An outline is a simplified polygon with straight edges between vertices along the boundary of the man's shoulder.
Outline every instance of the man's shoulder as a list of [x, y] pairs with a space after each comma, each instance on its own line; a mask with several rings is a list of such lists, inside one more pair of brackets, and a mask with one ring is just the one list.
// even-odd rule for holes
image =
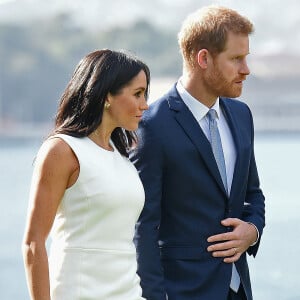
[[223, 106], [223, 110], [225, 114], [226, 115], [230, 116], [236, 120], [236, 123], [237, 121], [241, 127], [243, 125], [241, 124], [246, 124], [248, 126], [249, 124], [253, 124], [253, 120], [252, 113], [248, 105], [244, 102], [239, 99], [233, 98], [235, 99], [229, 98], [220, 98], [221, 104], [219, 105]]
[[172, 101], [177, 98], [178, 98], [178, 94], [173, 86], [172, 88], [159, 98], [151, 103], [147, 111], [145, 111], [143, 117], [147, 119], [158, 118], [162, 117], [170, 111]]

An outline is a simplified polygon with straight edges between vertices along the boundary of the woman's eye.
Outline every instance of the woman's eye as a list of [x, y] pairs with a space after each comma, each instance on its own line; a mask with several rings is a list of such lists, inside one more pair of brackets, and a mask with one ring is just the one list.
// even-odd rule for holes
[[236, 61], [242, 61], [244, 58], [240, 56], [236, 57], [233, 59]]

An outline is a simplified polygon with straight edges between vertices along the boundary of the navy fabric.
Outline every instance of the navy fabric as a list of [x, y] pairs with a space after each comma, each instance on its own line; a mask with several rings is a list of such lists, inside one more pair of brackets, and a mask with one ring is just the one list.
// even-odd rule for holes
[[[251, 113], [247, 105], [237, 100], [221, 98], [220, 105], [225, 115], [234, 139], [237, 155], [233, 181], [230, 196], [226, 192], [210, 144], [197, 121], [179, 96], [174, 86], [166, 95], [152, 104], [144, 114], [138, 132], [139, 143], [131, 158], [138, 170], [145, 189], [146, 198], [145, 205], [136, 227], [135, 241], [137, 248], [138, 269], [144, 296], [147, 300], [227, 300], [231, 278], [232, 264], [225, 264], [221, 258], [215, 258], [206, 250], [208, 246], [207, 237], [230, 230], [221, 225], [221, 220], [228, 217], [234, 217], [255, 224], [259, 231], [261, 237], [264, 225], [264, 197], [260, 189], [253, 148], [253, 123]], [[248, 300], [252, 299], [251, 287], [245, 252], [236, 264]], [[259, 242], [255, 246], [248, 248], [248, 254], [255, 256], [259, 246]]]

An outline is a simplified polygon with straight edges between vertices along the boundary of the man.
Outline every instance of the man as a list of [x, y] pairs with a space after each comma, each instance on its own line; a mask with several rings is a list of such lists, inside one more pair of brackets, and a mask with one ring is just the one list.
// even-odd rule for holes
[[249, 35], [253, 30], [253, 24], [233, 10], [221, 7], [208, 6], [187, 17], [178, 36], [183, 60], [183, 75], [169, 92], [151, 105], [149, 110], [145, 113], [138, 132], [139, 138], [139, 145], [132, 158], [139, 172], [145, 188], [146, 200], [144, 208], [137, 225], [135, 239], [138, 256], [138, 270], [144, 295], [147, 300], [203, 300], [252, 299], [251, 287], [246, 255], [256, 255], [265, 222], [264, 217], [264, 197], [260, 188], [254, 154], [253, 139], [254, 132], [251, 112], [245, 103], [231, 99], [241, 95], [243, 83], [249, 73], [246, 57], [249, 53]]

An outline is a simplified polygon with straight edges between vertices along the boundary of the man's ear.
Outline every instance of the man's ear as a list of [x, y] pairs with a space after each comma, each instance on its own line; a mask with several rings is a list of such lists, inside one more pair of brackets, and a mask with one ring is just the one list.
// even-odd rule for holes
[[203, 69], [206, 69], [208, 65], [208, 59], [209, 53], [207, 49], [202, 49], [198, 51], [197, 56], [197, 61], [198, 65]]

